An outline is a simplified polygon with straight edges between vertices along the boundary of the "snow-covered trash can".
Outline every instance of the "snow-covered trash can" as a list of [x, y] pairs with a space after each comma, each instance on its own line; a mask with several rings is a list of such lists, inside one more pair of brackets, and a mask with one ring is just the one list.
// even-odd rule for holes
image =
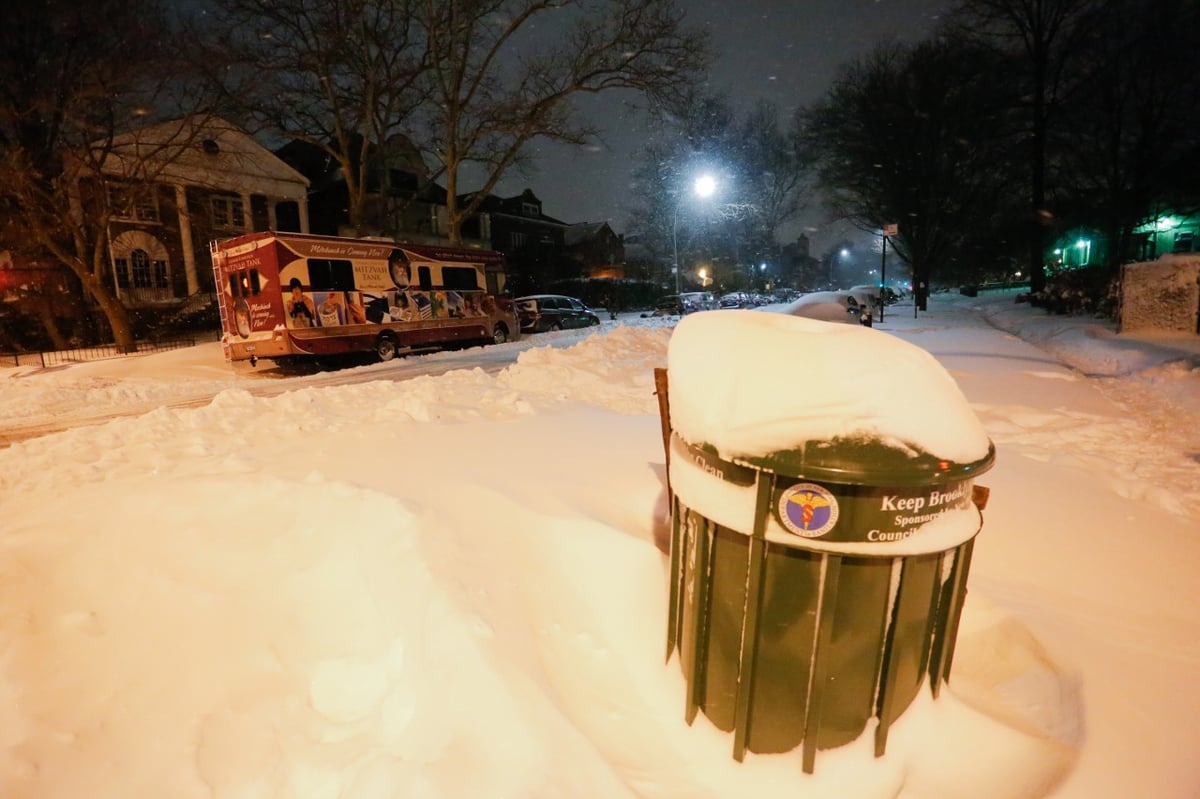
[[875, 756], [884, 754], [889, 728], [927, 683], [935, 698], [949, 675], [975, 535], [981, 530], [984, 491], [972, 481], [993, 464], [994, 448], [954, 380], [929, 353], [881, 331], [765, 312], [717, 311], [683, 318], [673, 332], [668, 353], [669, 419], [669, 484], [672, 497], [671, 582], [666, 656], [677, 655], [687, 682], [685, 718], [690, 725], [700, 711], [719, 729], [733, 733], [733, 755], [802, 751], [802, 767], [812, 773], [817, 751], [842, 746], [873, 732]]

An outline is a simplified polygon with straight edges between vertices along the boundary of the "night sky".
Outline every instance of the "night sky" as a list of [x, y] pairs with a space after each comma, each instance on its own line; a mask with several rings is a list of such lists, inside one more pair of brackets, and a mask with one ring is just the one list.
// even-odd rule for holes
[[[712, 33], [717, 56], [710, 74], [714, 88], [725, 91], [741, 112], [762, 98], [775, 102], [783, 120], [790, 120], [793, 110], [818, 98], [829, 85], [841, 63], [867, 53], [878, 43], [892, 38], [909, 41], [921, 38], [935, 26], [940, 15], [952, 4], [946, 0], [679, 0], [693, 23], [705, 25]], [[539, 146], [536, 171], [528, 175], [512, 175], [496, 190], [499, 195], [517, 194], [528, 186], [542, 200], [544, 213], [567, 222], [608, 221], [618, 233], [625, 232], [628, 215], [626, 196], [632, 168], [647, 133], [640, 117], [625, 110], [613, 96], [596, 98], [585, 107], [589, 120], [605, 129], [604, 146], [584, 150], [550, 145]], [[817, 208], [798, 224], [780, 233], [786, 240], [805, 229], [813, 238], [814, 250], [842, 232], [827, 229]]]

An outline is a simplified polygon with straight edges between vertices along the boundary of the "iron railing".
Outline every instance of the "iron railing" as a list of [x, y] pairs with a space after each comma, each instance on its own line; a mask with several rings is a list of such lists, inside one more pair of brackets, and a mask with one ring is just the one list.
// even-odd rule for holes
[[148, 341], [136, 342], [134, 351], [129, 351], [114, 344], [101, 345], [62, 350], [14, 353], [0, 353], [0, 364], [8, 366], [38, 366], [45, 368], [72, 363], [110, 359], [132, 354], [139, 354], [173, 350], [197, 345], [194, 337], [158, 341]]

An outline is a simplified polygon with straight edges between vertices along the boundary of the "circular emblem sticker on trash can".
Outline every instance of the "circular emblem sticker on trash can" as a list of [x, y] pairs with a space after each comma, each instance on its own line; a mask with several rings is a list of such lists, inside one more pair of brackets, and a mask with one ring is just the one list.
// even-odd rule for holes
[[780, 520], [789, 531], [805, 538], [816, 538], [826, 534], [833, 528], [839, 518], [839, 508], [837, 498], [822, 486], [810, 483], [799, 483], [788, 488], [781, 493], [778, 505], [778, 515]]

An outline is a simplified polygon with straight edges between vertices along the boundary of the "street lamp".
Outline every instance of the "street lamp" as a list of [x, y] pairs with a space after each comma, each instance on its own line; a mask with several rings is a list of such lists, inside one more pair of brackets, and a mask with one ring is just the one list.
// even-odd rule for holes
[[843, 261], [850, 256], [850, 249], [843, 247], [835, 252], [831, 252], [829, 256], [829, 279], [831, 286], [835, 283], [835, 267], [839, 267], [844, 266]]
[[[677, 202], [674, 210], [672, 231], [673, 249], [673, 264], [675, 276], [675, 292], [677, 296], [681, 292], [677, 240], [677, 230], [678, 214], [684, 198], [682, 195]], [[700, 176], [694, 181], [693, 188], [695, 195], [701, 198], [707, 198], [715, 192], [716, 182], [712, 176], [706, 174]]]

